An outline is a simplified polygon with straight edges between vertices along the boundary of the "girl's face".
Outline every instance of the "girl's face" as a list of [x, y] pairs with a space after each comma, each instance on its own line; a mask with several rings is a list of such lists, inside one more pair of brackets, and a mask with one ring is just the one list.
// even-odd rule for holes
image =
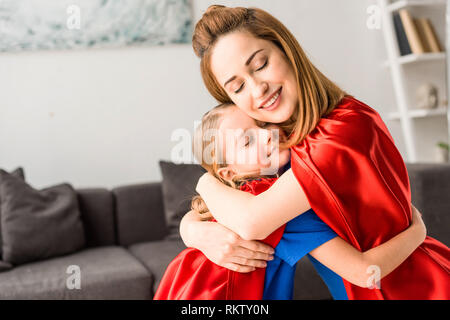
[[297, 84], [294, 71], [283, 52], [274, 44], [270, 41], [263, 40], [255, 37], [246, 32], [239, 31], [231, 33], [223, 36], [218, 40], [213, 49], [211, 59], [211, 65], [212, 71], [218, 82], [225, 90], [233, 102], [248, 115], [257, 120], [273, 123], [282, 123], [290, 118], [298, 104]]
[[227, 109], [223, 115], [218, 131], [222, 142], [221, 146], [227, 167], [219, 169], [219, 174], [226, 179], [230, 179], [235, 175], [243, 175], [247, 174], [258, 175], [269, 175], [276, 174], [282, 166], [286, 165], [290, 158], [290, 153], [289, 149], [279, 149], [279, 142], [284, 141], [286, 137], [278, 127], [272, 124], [263, 128], [258, 127], [254, 119], [235, 106]]

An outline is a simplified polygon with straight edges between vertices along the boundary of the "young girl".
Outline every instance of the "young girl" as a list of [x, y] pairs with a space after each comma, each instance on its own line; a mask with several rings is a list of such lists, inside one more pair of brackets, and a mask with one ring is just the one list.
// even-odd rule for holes
[[[418, 212], [414, 208], [413, 223], [409, 228], [384, 244], [362, 253], [340, 238], [310, 210], [277, 229], [263, 241], [275, 248], [274, 260], [268, 262], [267, 269], [259, 268], [249, 273], [235, 272], [212, 263], [197, 249], [189, 248], [181, 252], [169, 265], [161, 281], [154, 298], [159, 300], [172, 299], [273, 299], [292, 299], [295, 266], [298, 260], [308, 253], [333, 271], [357, 286], [365, 287], [378, 285], [377, 281], [387, 275], [407, 258], [425, 239], [426, 230]], [[282, 140], [284, 135], [273, 125], [260, 128], [255, 121], [232, 104], [221, 104], [204, 115], [201, 123], [194, 136], [194, 152], [198, 160], [206, 170], [224, 184], [256, 195], [267, 190], [276, 180], [277, 173], [284, 171], [289, 163], [290, 154], [289, 149], [280, 149], [275, 133], [279, 132]], [[191, 206], [203, 215], [204, 220], [213, 220], [212, 216], [200, 197], [195, 197]], [[341, 290], [332, 279], [319, 271], [335, 299], [345, 299]], [[272, 177], [268, 176], [261, 177], [261, 172], [269, 172], [271, 167], [276, 169]], [[374, 277], [372, 268], [380, 271], [379, 278]], [[293, 242], [293, 234], [297, 234]], [[256, 214], [253, 219], [259, 218]]]
[[[209, 92], [221, 103], [233, 103], [249, 116], [259, 121], [279, 124], [289, 138], [286, 145], [290, 147], [292, 168], [283, 173], [270, 189], [256, 196], [228, 187], [208, 172], [202, 176], [197, 184], [197, 190], [218, 222], [245, 239], [261, 239], [294, 218], [312, 208], [316, 214], [344, 240], [363, 253], [394, 237], [411, 224], [411, 196], [408, 173], [404, 162], [386, 126], [377, 112], [369, 106], [347, 94], [313, 65], [293, 35], [281, 22], [265, 11], [255, 8], [230, 8], [223, 6], [210, 6], [196, 25], [193, 38], [193, 49], [200, 59], [202, 76]], [[381, 283], [382, 290], [367, 290], [340, 278], [349, 299], [450, 299], [450, 249], [435, 239], [427, 237], [423, 244]], [[179, 230], [189, 229], [193, 238], [206, 234], [208, 225], [199, 223], [187, 228], [185, 224], [190, 220], [183, 219]], [[201, 241], [182, 238], [186, 242], [197, 243], [206, 255], [211, 245], [203, 246]], [[356, 69], [353, 76], [359, 76]]]

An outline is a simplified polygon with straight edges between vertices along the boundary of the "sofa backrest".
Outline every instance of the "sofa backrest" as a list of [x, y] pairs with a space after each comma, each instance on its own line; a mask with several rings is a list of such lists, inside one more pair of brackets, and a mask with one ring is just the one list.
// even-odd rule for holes
[[119, 187], [112, 190], [115, 201], [115, 216], [117, 224], [117, 241], [119, 245], [126, 246], [136, 243], [142, 242], [162, 240], [168, 234], [168, 230], [164, 213], [163, 198], [162, 193], [161, 182], [153, 182]]
[[101, 188], [87, 188], [85, 189], [76, 189], [77, 193], [81, 216], [84, 228], [86, 243], [86, 247], [93, 247], [113, 245], [117, 245], [116, 234], [116, 225], [114, 215], [114, 201], [112, 193], [109, 190]]
[[[94, 189], [83, 189], [77, 190], [81, 212], [81, 217], [84, 223], [87, 246], [90, 247], [112, 245], [128, 246], [132, 244], [141, 242], [163, 240], [168, 234], [168, 230], [164, 210], [161, 182], [149, 183], [123, 186], [110, 190], [98, 188]], [[408, 173], [410, 178], [412, 202], [422, 213], [427, 229], [427, 234], [450, 246], [450, 233], [448, 229], [450, 222], [450, 164], [407, 164]]]
[[450, 163], [445, 164], [431, 163], [408, 163], [407, 167], [410, 180], [412, 200], [413, 205], [422, 213], [425, 224], [427, 228], [427, 234], [450, 247], [450, 232], [449, 228], [450, 224]]
[[115, 245], [127, 246], [134, 243], [161, 240], [168, 234], [164, 211], [161, 186], [161, 182], [138, 184], [118, 187], [111, 190], [100, 188], [76, 189], [81, 213], [81, 217], [84, 227], [87, 247], [93, 247]]

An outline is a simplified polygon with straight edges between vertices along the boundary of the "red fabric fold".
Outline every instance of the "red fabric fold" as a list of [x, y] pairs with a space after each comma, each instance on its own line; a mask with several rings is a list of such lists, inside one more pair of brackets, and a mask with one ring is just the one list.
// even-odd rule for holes
[[[411, 198], [408, 174], [403, 160], [387, 128], [376, 111], [363, 103], [351, 97], [345, 97], [331, 113], [322, 119], [314, 130], [298, 145], [292, 148], [291, 157], [292, 169], [316, 214], [342, 238], [361, 251], [365, 251], [387, 241], [408, 227], [411, 222]], [[370, 289], [358, 287], [344, 280], [349, 299], [450, 299], [450, 251], [448, 247], [433, 238], [427, 237], [424, 243], [393, 272], [381, 280], [381, 289]]]
[[[153, 299], [158, 300], [261, 300], [263, 296], [265, 273], [265, 268], [256, 268], [254, 272], [244, 273], [235, 272], [215, 264], [206, 258], [202, 252], [193, 248], [189, 248], [182, 251], [168, 266]], [[276, 178], [263, 178], [248, 182], [241, 187], [242, 190], [256, 195], [268, 189], [276, 180]], [[263, 242], [273, 247], [277, 245], [283, 234], [285, 226], [283, 225], [261, 242]]]

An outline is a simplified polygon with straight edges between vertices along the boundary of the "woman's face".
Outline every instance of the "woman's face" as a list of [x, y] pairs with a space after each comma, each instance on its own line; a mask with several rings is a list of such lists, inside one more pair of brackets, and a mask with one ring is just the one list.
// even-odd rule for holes
[[242, 110], [251, 117], [257, 120], [273, 123], [282, 123], [290, 118], [298, 104], [298, 98], [294, 71], [283, 52], [272, 42], [257, 38], [246, 32], [232, 32], [223, 36], [218, 40], [213, 49], [211, 59], [211, 65], [212, 71], [218, 82], [225, 90], [233, 102]]
[[218, 132], [221, 136], [222, 146], [222, 153], [225, 157], [224, 161], [228, 164], [226, 168], [222, 168], [222, 176], [227, 179], [231, 179], [233, 175], [253, 174], [258, 175], [272, 175], [277, 173], [281, 167], [289, 161], [290, 155], [289, 149], [279, 149], [279, 142], [285, 140], [285, 136], [277, 126], [272, 124], [262, 128], [258, 127], [254, 119], [250, 117], [237, 107], [233, 106], [226, 110], [221, 121]]

